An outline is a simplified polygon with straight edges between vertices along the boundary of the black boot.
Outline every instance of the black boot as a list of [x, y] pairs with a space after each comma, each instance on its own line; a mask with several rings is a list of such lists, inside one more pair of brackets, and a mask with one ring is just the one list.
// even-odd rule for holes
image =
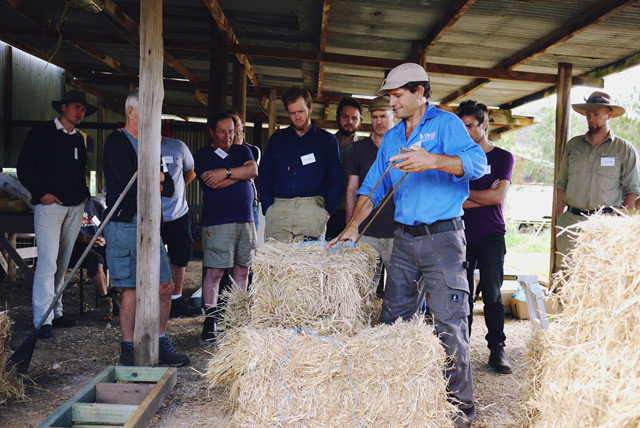
[[217, 306], [215, 307], [210, 307], [205, 309], [205, 319], [203, 325], [203, 329], [201, 335], [201, 339], [206, 342], [214, 343], [216, 339], [216, 335], [217, 323], [219, 318], [219, 314]]
[[491, 351], [489, 359], [489, 364], [497, 373], [504, 374], [508, 374], [512, 373], [512, 368], [504, 353], [504, 347], [500, 345], [496, 345], [491, 347]]

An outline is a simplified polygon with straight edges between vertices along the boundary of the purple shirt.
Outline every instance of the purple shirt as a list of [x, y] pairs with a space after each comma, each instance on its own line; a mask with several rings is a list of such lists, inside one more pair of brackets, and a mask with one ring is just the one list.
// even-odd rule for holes
[[214, 189], [204, 184], [201, 178], [202, 174], [207, 171], [220, 168], [233, 168], [242, 166], [248, 161], [253, 161], [254, 159], [248, 146], [232, 144], [225, 158], [221, 157], [211, 145], [205, 147], [197, 151], [194, 157], [195, 163], [195, 172], [200, 182], [203, 193], [203, 209], [201, 223], [203, 227], [230, 223], [253, 222], [253, 191], [249, 180], [241, 180], [223, 189]]
[[[472, 243], [478, 242], [484, 239], [492, 233], [499, 233], [504, 234], [506, 230], [503, 214], [502, 204], [465, 209], [463, 219], [465, 223], [465, 231], [467, 242]], [[470, 190], [485, 190], [490, 188], [492, 183], [497, 179], [511, 182], [514, 163], [514, 159], [511, 153], [498, 147], [495, 147], [486, 154], [487, 160], [487, 173], [480, 178], [469, 182], [469, 186]]]

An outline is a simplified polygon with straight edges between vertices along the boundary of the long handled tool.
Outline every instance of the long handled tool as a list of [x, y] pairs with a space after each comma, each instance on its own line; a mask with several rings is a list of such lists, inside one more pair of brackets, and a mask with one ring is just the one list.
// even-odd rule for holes
[[105, 219], [103, 220], [96, 233], [80, 257], [78, 261], [62, 286], [58, 291], [38, 324], [20, 346], [12, 355], [7, 362], [6, 369], [16, 366], [18, 372], [24, 374], [28, 371], [29, 366], [37, 341], [39, 332], [48, 316], [51, 312], [58, 301], [74, 275], [80, 267], [82, 263], [106, 225], [137, 178], [138, 172], [136, 171], [125, 188], [122, 192]]

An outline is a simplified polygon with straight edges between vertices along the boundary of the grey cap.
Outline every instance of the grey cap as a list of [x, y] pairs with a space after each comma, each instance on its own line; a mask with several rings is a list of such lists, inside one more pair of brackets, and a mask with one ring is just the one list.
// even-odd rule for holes
[[405, 63], [396, 67], [390, 71], [377, 93], [380, 95], [386, 95], [388, 90], [399, 88], [410, 82], [417, 82], [430, 81], [430, 80], [424, 68], [416, 63]]
[[376, 110], [391, 110], [390, 101], [389, 97], [385, 96], [378, 96], [371, 101], [368, 106], [368, 110], [370, 113]]

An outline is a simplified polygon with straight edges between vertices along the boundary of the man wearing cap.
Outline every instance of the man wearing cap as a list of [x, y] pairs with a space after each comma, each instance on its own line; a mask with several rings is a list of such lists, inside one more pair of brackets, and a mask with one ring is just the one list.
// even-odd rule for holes
[[[359, 212], [350, 227], [345, 230], [343, 240], [355, 240], [358, 235], [358, 227], [391, 189], [397, 186], [394, 195], [396, 209], [395, 218], [399, 225], [394, 234], [394, 244], [380, 319], [381, 323], [392, 324], [399, 318], [410, 321], [422, 308], [426, 293], [435, 329], [451, 362], [444, 375], [448, 378], [448, 391], [458, 408], [455, 424], [460, 427], [470, 427], [475, 414], [469, 348], [467, 317], [469, 313], [468, 293], [469, 289], [465, 269], [465, 246], [462, 204], [468, 196], [468, 181], [481, 177], [485, 172], [486, 158], [480, 146], [471, 140], [462, 122], [452, 113], [437, 109], [427, 102], [431, 92], [429, 79], [424, 69], [416, 63], [405, 63], [391, 70], [378, 92], [379, 95], [388, 95], [396, 117], [403, 120], [385, 134], [377, 156], [359, 191], [355, 212]], [[393, 162], [393, 168], [385, 175], [389, 162]], [[381, 184], [372, 192], [381, 176]]]
[[[560, 231], [578, 222], [585, 220], [587, 216], [600, 209], [604, 212], [611, 212], [613, 207], [621, 207], [633, 209], [640, 192], [640, 177], [637, 152], [629, 142], [614, 135], [609, 126], [609, 120], [623, 115], [626, 111], [623, 107], [612, 104], [610, 95], [596, 90], [584, 103], [571, 105], [574, 110], [587, 118], [588, 133], [569, 139], [565, 149], [556, 184], [557, 194], [557, 225]], [[563, 264], [563, 259], [571, 250], [574, 244], [570, 235], [566, 232], [557, 235], [556, 266], [560, 268]]]
[[[365, 138], [354, 143], [347, 163], [346, 170], [348, 177], [346, 196], [346, 221], [348, 222], [353, 216], [358, 191], [376, 157], [384, 135], [394, 124], [393, 111], [389, 103], [389, 97], [379, 96], [371, 101], [368, 107], [371, 117], [373, 132], [370, 137]], [[368, 244], [378, 251], [380, 257], [373, 283], [374, 291], [381, 293], [384, 288], [384, 269], [389, 270], [391, 253], [393, 246], [393, 233], [396, 227], [394, 216], [395, 206], [391, 199], [381, 210], [369, 227], [364, 232], [359, 242]], [[364, 226], [370, 222], [374, 214], [371, 214], [360, 226], [359, 230], [362, 234]]]
[[[88, 103], [84, 91], [68, 91], [62, 100], [52, 102], [52, 107], [61, 115], [52, 121], [34, 127], [28, 134], [18, 159], [17, 170], [19, 179], [31, 193], [34, 210], [34, 225], [38, 249], [38, 261], [34, 278], [32, 303], [34, 326], [39, 323], [63, 282], [64, 276], [80, 227], [84, 209], [84, 203], [91, 197], [86, 181], [87, 152], [84, 139], [76, 128], [85, 116], [91, 115], [98, 109]], [[61, 298], [51, 311], [39, 332], [40, 338], [49, 338], [53, 336], [53, 327], [58, 328], [72, 327], [78, 325], [77, 321], [63, 317]]]
[[[338, 142], [340, 149], [340, 159], [344, 175], [345, 187], [348, 182], [348, 175], [346, 170], [354, 143], [358, 141], [359, 137], [356, 132], [362, 122], [362, 118], [363, 108], [359, 101], [351, 97], [343, 97], [338, 106], [336, 114], [336, 123], [338, 126], [338, 131], [334, 134]], [[331, 239], [339, 235], [346, 225], [346, 208], [345, 206], [346, 192], [343, 192], [338, 206], [331, 215], [327, 224], [327, 231], [326, 235], [327, 239]]]
[[312, 107], [312, 97], [306, 89], [294, 86], [283, 93], [282, 101], [291, 121], [291, 126], [277, 132], [270, 137], [259, 170], [258, 185], [263, 213], [265, 214], [265, 237], [285, 241], [300, 237], [316, 239], [325, 234], [328, 217], [338, 205], [343, 191], [345, 187], [337, 140], [333, 135], [317, 127], [311, 119]]

